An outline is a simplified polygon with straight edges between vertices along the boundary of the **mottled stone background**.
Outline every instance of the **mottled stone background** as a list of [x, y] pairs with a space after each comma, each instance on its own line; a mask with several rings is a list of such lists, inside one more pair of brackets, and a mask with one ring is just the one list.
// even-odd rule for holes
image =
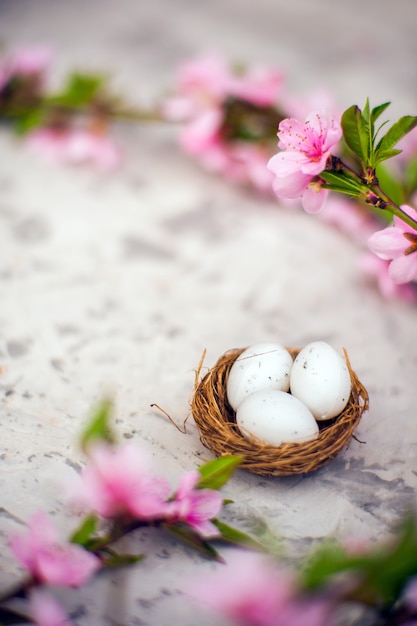
[[[183, 435], [150, 403], [158, 403], [181, 424], [188, 413], [195, 369], [205, 348], [207, 368], [227, 349], [268, 340], [296, 346], [321, 338], [338, 348], [347, 347], [354, 368], [370, 392], [371, 405], [357, 432], [359, 438], [330, 465], [307, 477], [266, 480], [239, 470], [223, 491], [233, 501], [223, 519], [263, 538], [280, 537], [288, 551], [298, 558], [315, 542], [329, 535], [379, 539], [390, 533], [400, 511], [410, 503], [416, 486], [416, 307], [383, 300], [357, 270], [358, 248], [341, 233], [304, 213], [282, 209], [277, 202], [246, 193], [206, 173], [179, 152], [173, 132], [166, 127], [120, 126], [115, 132], [128, 153], [124, 170], [112, 176], [44, 164], [5, 131], [0, 133], [0, 541], [0, 586], [21, 576], [6, 547], [8, 532], [18, 529], [35, 509], [46, 508], [66, 536], [76, 523], [62, 495], [62, 480], [74, 475], [84, 462], [76, 440], [93, 406], [105, 393], [114, 395], [116, 428], [121, 440], [133, 441], [153, 455], [156, 468], [176, 484], [181, 474], [211, 456], [201, 445], [192, 419]], [[47, 43], [56, 51], [52, 80], [58, 84], [70, 69], [108, 70], [115, 86], [135, 104], [154, 104], [171, 83], [178, 63], [207, 50], [217, 50], [232, 60], [260, 62], [280, 67], [287, 75], [287, 87], [296, 96], [307, 97], [317, 89], [330, 90], [341, 107], [363, 103], [368, 95], [373, 104], [392, 100], [391, 116], [416, 112], [416, 0], [356, 0], [228, 1], [152, 0], [89, 0], [0, 0], [0, 38], [6, 46]], [[130, 571], [121, 571], [98, 580], [81, 592], [63, 593], [64, 602], [75, 612], [77, 625], [211, 626], [214, 622], [186, 600], [187, 581], [216, 567], [173, 540], [150, 531], [132, 536], [123, 548], [149, 553], [146, 561]]]

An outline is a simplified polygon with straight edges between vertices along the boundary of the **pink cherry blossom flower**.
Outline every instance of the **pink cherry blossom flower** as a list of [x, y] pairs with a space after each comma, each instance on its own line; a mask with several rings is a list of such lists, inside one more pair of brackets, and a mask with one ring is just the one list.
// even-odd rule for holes
[[[180, 145], [186, 153], [195, 157], [207, 170], [225, 175], [230, 180], [240, 184], [248, 184], [264, 191], [271, 191], [272, 174], [265, 168], [271, 153], [264, 148], [233, 135], [229, 136], [227, 132], [229, 128], [228, 107], [233, 107], [233, 102], [246, 103], [258, 109], [261, 116], [262, 107], [272, 107], [276, 102], [281, 89], [282, 77], [281, 73], [273, 69], [262, 67], [250, 67], [245, 71], [238, 72], [229, 67], [221, 56], [207, 55], [201, 58], [188, 62], [181, 68], [177, 79], [176, 94], [166, 99], [162, 107], [162, 114], [167, 120], [183, 122], [179, 136]], [[239, 116], [245, 116], [244, 109], [239, 111]]]
[[205, 579], [190, 585], [189, 594], [203, 607], [218, 615], [222, 615], [230, 620], [235, 624], [241, 626], [276, 626], [278, 622], [278, 615], [288, 608], [296, 589], [295, 582], [291, 574], [277, 568], [262, 556], [255, 553], [241, 551], [230, 556], [226, 564]]
[[344, 196], [335, 194], [331, 194], [324, 207], [320, 212], [318, 217], [325, 222], [337, 227], [341, 231], [345, 233], [353, 240], [362, 244], [366, 243], [369, 237], [375, 230], [375, 221], [361, 208], [359, 204], [348, 199]]
[[25, 76], [37, 74], [43, 74], [48, 68], [50, 64], [52, 56], [52, 52], [49, 48], [41, 46], [43, 47], [23, 48], [17, 48], [6, 61], [10, 74], [16, 74]]
[[214, 518], [219, 512], [222, 506], [222, 497], [219, 492], [211, 489], [194, 489], [201, 477], [198, 471], [193, 472], [189, 472], [183, 475], [173, 501], [169, 503], [169, 507], [167, 513], [167, 519], [171, 522], [180, 521], [185, 523], [192, 527], [199, 534], [205, 538], [209, 538], [219, 536], [219, 530], [210, 520]]
[[255, 143], [253, 144], [241, 142], [231, 146], [229, 151], [230, 157], [228, 164], [225, 168], [224, 174], [227, 179], [234, 183], [252, 187], [263, 193], [270, 195], [272, 192], [273, 176], [271, 172], [267, 169], [267, 165], [270, 155], [263, 147]]
[[103, 132], [96, 132], [83, 128], [60, 129], [46, 128], [41, 128], [30, 133], [26, 138], [27, 146], [33, 151], [43, 156], [47, 161], [65, 163], [73, 165], [91, 164], [101, 170], [109, 171], [119, 166], [122, 159], [120, 150], [110, 137]]
[[100, 568], [100, 559], [79, 546], [69, 543], [63, 543], [59, 541], [56, 530], [48, 518], [42, 511], [32, 516], [27, 533], [15, 533], [11, 538], [11, 548], [15, 556], [19, 561], [31, 574], [36, 581], [63, 586], [78, 587], [87, 582], [95, 571]]
[[384, 298], [388, 300], [399, 299], [408, 302], [413, 302], [416, 298], [416, 292], [410, 283], [399, 284], [394, 282], [389, 273], [389, 261], [379, 258], [373, 254], [364, 252], [360, 257], [358, 261], [358, 266], [369, 279], [371, 281], [375, 283], [379, 291]]
[[[394, 215], [394, 225], [374, 233], [368, 240], [368, 245], [372, 252], [382, 259], [391, 260], [389, 267], [389, 275], [395, 283], [402, 284], [417, 280], [417, 231], [413, 228], [404, 222], [398, 217]], [[412, 219], [417, 220], [417, 211], [409, 206], [405, 205], [401, 207]]]
[[272, 157], [268, 163], [268, 167], [275, 176], [273, 187], [276, 195], [280, 198], [296, 198], [301, 197], [304, 209], [308, 212], [315, 213], [321, 209], [327, 192], [321, 188], [319, 184], [312, 180], [324, 170], [332, 149], [338, 142], [342, 135], [340, 123], [330, 114], [318, 111], [309, 114], [304, 123], [294, 119], [287, 119], [282, 121], [279, 126], [278, 136], [279, 140], [278, 146], [282, 151]]
[[44, 82], [46, 73], [49, 67], [52, 54], [49, 48], [43, 47], [38, 47], [34, 48], [18, 48], [7, 57], [0, 63], [0, 90], [14, 76], [30, 78], [35, 77], [41, 84]]
[[30, 592], [29, 599], [29, 609], [31, 617], [38, 626], [69, 626], [70, 622], [66, 613], [62, 607], [54, 597], [43, 589], [35, 588]]
[[153, 477], [150, 473], [148, 463], [141, 451], [131, 444], [126, 444], [117, 449], [101, 442], [91, 446], [89, 453], [90, 463], [84, 471], [78, 483], [72, 486], [74, 500], [105, 517], [111, 517], [121, 515], [127, 515], [139, 519], [148, 520], [163, 517], [166, 511], [166, 500], [170, 494], [170, 485], [163, 477]]
[[318, 595], [311, 598], [300, 592], [296, 577], [294, 573], [281, 567], [260, 554], [241, 551], [230, 556], [226, 565], [205, 579], [190, 584], [189, 595], [203, 607], [220, 616], [225, 617], [237, 626], [333, 626], [333, 604], [330, 599], [324, 599]]

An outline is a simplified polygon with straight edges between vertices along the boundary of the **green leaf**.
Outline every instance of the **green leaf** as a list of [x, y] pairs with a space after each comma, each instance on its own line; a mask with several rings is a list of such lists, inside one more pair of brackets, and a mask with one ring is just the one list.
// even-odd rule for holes
[[50, 97], [48, 102], [72, 108], [80, 108], [91, 102], [97, 95], [102, 88], [105, 81], [105, 77], [101, 75], [78, 73], [75, 72], [69, 76], [63, 91]]
[[263, 545], [253, 538], [245, 533], [222, 522], [214, 518], [212, 521], [214, 525], [218, 528], [221, 534], [221, 539], [227, 542], [238, 546], [250, 548], [256, 550], [265, 552], [266, 549]]
[[372, 109], [371, 116], [374, 122], [378, 119], [383, 112], [390, 106], [391, 102], [385, 102], [384, 104], [378, 105]]
[[[401, 184], [397, 178], [392, 175], [388, 168], [380, 164], [376, 169], [376, 175], [378, 179], [380, 188], [398, 205], [405, 203], [404, 190]], [[392, 220], [392, 216], [390, 214], [386, 219]]]
[[330, 542], [321, 545], [319, 549], [311, 556], [301, 574], [302, 583], [305, 588], [311, 590], [318, 589], [327, 583], [335, 574], [358, 567], [361, 563], [361, 559], [356, 559], [346, 554], [342, 547], [335, 543]]
[[216, 490], [220, 488], [227, 482], [234, 471], [241, 463], [244, 457], [240, 455], [227, 455], [212, 460], [198, 468], [201, 478], [197, 485], [198, 488], [208, 488]]
[[220, 562], [224, 562], [224, 560], [211, 544], [203, 539], [188, 526], [173, 524], [169, 525], [167, 524], [163, 526], [172, 534], [187, 544], [196, 549], [205, 556]]
[[312, 590], [322, 587], [329, 582], [334, 583], [335, 576], [347, 572], [354, 572], [356, 577], [351, 579], [349, 593], [349, 598], [364, 600], [374, 605], [387, 607], [394, 604], [400, 597], [403, 590], [410, 579], [417, 575], [417, 524], [415, 514], [410, 514], [404, 519], [396, 540], [377, 547], [357, 556], [348, 554], [342, 547], [336, 544], [327, 544], [322, 546], [313, 554], [302, 573], [302, 581], [305, 588]]
[[140, 554], [136, 554], [124, 553], [121, 554], [107, 548], [105, 556], [101, 555], [103, 567], [107, 569], [114, 568], [123, 567], [135, 564], [144, 559], [144, 555]]
[[368, 151], [370, 130], [369, 126], [360, 109], [357, 105], [353, 105], [344, 112], [342, 116], [341, 122], [344, 138], [348, 146], [361, 160], [366, 166], [368, 163]]
[[24, 112], [19, 116], [17, 118], [15, 122], [15, 127], [18, 134], [22, 135], [42, 125], [45, 117], [43, 108], [37, 107], [39, 108], [33, 108]]
[[323, 171], [320, 176], [325, 182], [336, 186], [341, 189], [346, 189], [346, 192], [355, 192], [354, 195], [359, 196], [361, 192], [365, 187], [361, 182], [361, 181], [354, 178], [346, 175], [342, 172], [337, 172]]
[[408, 161], [405, 168], [405, 186], [407, 197], [412, 196], [417, 189], [417, 157]]
[[98, 521], [95, 515], [90, 515], [84, 519], [78, 529], [74, 531], [70, 538], [70, 542], [83, 546], [86, 546], [97, 529]]
[[95, 411], [90, 421], [81, 436], [81, 445], [83, 450], [86, 451], [89, 445], [94, 441], [106, 441], [110, 443], [114, 443], [115, 439], [113, 434], [112, 434], [109, 422], [110, 422], [111, 412], [114, 404], [108, 399], [104, 399], [99, 405]]
[[399, 151], [393, 151], [394, 146], [407, 134], [414, 128], [417, 126], [417, 116], [404, 116], [394, 123], [383, 137], [379, 141], [376, 147], [376, 162], [379, 163], [399, 153]]

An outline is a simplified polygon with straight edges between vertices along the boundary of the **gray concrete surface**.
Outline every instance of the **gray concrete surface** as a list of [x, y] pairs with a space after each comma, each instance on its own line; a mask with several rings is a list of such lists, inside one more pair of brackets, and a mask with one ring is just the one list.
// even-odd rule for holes
[[[383, 538], [413, 496], [417, 482], [415, 405], [417, 352], [415, 307], [399, 302], [386, 302], [365, 282], [356, 267], [358, 248], [342, 234], [304, 213], [285, 210], [274, 200], [261, 200], [207, 174], [178, 151], [173, 134], [164, 127], [119, 126], [117, 133], [129, 152], [124, 170], [112, 176], [40, 163], [4, 130], [0, 135], [0, 486], [0, 586], [20, 577], [6, 549], [7, 535], [40, 506], [51, 513], [64, 534], [74, 522], [63, 499], [60, 483], [83, 463], [76, 439], [94, 404], [106, 393], [114, 394], [117, 433], [151, 452], [159, 470], [175, 483], [181, 474], [211, 456], [201, 445], [192, 419], [184, 436], [150, 404], [157, 402], [181, 424], [188, 412], [196, 367], [205, 348], [207, 368], [227, 349], [265, 341], [278, 341], [295, 347], [320, 338], [339, 348], [346, 346], [355, 370], [369, 390], [371, 405], [356, 434], [365, 444], [356, 441], [331, 464], [308, 477], [264, 479], [239, 470], [223, 491], [233, 501], [223, 519], [259, 536], [277, 534], [296, 558], [317, 540], [330, 535]], [[330, 89], [343, 107], [371, 98], [373, 104], [392, 99], [392, 115], [416, 112], [415, 0], [354, 0], [344, 3], [327, 0], [192, 2], [185, 0], [121, 1], [0, 0], [0, 39], [7, 45], [49, 43], [56, 51], [53, 79], [58, 82], [73, 67], [110, 70], [116, 86], [136, 103], [154, 103], [169, 84], [179, 62], [213, 47], [232, 59], [278, 65], [286, 73], [291, 91], [304, 97], [317, 87]], [[211, 570], [215, 566], [170, 539], [149, 531], [130, 538], [130, 546], [148, 553], [148, 559], [133, 570], [118, 572], [100, 579], [81, 592], [63, 594], [66, 605], [76, 611], [76, 625], [207, 625], [214, 623], [185, 600], [186, 580]]]

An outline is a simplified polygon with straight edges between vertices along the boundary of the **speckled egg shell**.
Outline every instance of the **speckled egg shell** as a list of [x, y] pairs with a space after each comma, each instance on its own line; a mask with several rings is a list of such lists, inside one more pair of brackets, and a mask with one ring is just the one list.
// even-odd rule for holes
[[247, 348], [236, 360], [230, 370], [227, 383], [227, 397], [230, 405], [236, 411], [241, 402], [249, 395], [261, 389], [275, 389], [285, 391], [289, 390], [290, 373], [293, 362], [291, 355], [283, 346], [273, 343], [262, 343]]
[[302, 443], [316, 439], [319, 431], [317, 422], [306, 406], [290, 394], [279, 390], [259, 390], [246, 397], [239, 407], [236, 413], [236, 422], [244, 438], [255, 438], [271, 445], [278, 446], [284, 443]]
[[339, 354], [328, 343], [321, 341], [316, 341], [305, 346], [295, 358], [290, 377], [290, 386], [291, 394], [297, 398], [307, 406], [317, 420], [323, 420], [330, 419], [340, 414], [345, 407], [349, 399], [351, 391], [351, 378], [344, 358]]

